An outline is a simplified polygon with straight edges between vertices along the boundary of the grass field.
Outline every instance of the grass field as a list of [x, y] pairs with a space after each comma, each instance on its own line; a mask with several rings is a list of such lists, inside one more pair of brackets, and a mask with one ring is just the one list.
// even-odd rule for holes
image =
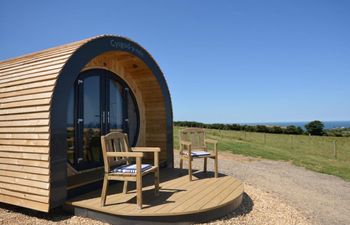
[[[235, 154], [240, 154], [253, 157], [259, 157], [268, 159], [290, 161], [294, 164], [312, 170], [319, 172], [338, 176], [350, 182], [350, 138], [346, 137], [326, 137], [299, 135], [269, 134], [249, 132], [233, 131], [223, 131], [207, 129], [206, 134], [208, 138], [219, 140], [219, 150], [231, 152]], [[174, 126], [174, 144], [176, 149], [179, 149], [179, 140], [178, 135], [181, 128]]]

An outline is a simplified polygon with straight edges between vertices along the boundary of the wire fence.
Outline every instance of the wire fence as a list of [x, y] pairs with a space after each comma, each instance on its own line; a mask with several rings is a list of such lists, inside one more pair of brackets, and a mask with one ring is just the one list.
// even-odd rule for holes
[[206, 129], [207, 135], [216, 137], [218, 139], [247, 142], [269, 146], [278, 148], [290, 151], [297, 153], [303, 153], [303, 154], [319, 156], [324, 158], [345, 161], [350, 161], [350, 137], [338, 137], [318, 136], [296, 135], [280, 134], [262, 133], [241, 131], [225, 130]]

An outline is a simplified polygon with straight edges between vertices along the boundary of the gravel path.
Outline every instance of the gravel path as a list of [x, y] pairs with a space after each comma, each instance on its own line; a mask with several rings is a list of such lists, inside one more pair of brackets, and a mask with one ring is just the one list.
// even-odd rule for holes
[[108, 224], [98, 221], [87, 218], [78, 217], [66, 213], [61, 210], [57, 210], [49, 214], [32, 210], [10, 205], [0, 203], [0, 224], [3, 225], [67, 225], [65, 224], [74, 225], [108, 225]]
[[[295, 166], [288, 162], [275, 161], [252, 158], [226, 153], [221, 153], [219, 159], [219, 172], [230, 175], [243, 181], [247, 185], [246, 191], [251, 198], [255, 198], [256, 194], [262, 192], [268, 194], [266, 197], [271, 197], [275, 199], [279, 199], [281, 203], [286, 204], [294, 210], [296, 210], [306, 218], [308, 222], [315, 224], [350, 224], [350, 182], [347, 182], [337, 177], [307, 170], [301, 167]], [[195, 166], [200, 169], [202, 165], [201, 160], [196, 160]], [[253, 202], [258, 204], [259, 198]], [[209, 168], [213, 168], [213, 165], [208, 164]], [[287, 224], [298, 224], [293, 222]], [[276, 223], [266, 223], [270, 225]], [[254, 214], [254, 210], [250, 213]]]
[[264, 225], [268, 224], [275, 225], [288, 225], [292, 224], [305, 225], [312, 224], [311, 220], [304, 215], [298, 210], [284, 202], [272, 195], [268, 193], [249, 185], [244, 185], [245, 192], [241, 206], [234, 212], [224, 218], [206, 224], [211, 225], [222, 225], [226, 224], [235, 225], [233, 224], [242, 225]]
[[[220, 153], [219, 168], [219, 172], [230, 175], [243, 181], [245, 186], [245, 192], [242, 205], [234, 212], [221, 220], [213, 221], [207, 224], [247, 224], [251, 225], [260, 224], [282, 224], [350, 224], [350, 182], [346, 182], [339, 178], [306, 170], [303, 168], [294, 166], [291, 163], [258, 159], [240, 156], [227, 153]], [[81, 225], [95, 224], [99, 225], [104, 223], [90, 219], [73, 216], [60, 211], [47, 214], [0, 203], [0, 224], [8, 225], [17, 224], [70, 224]], [[202, 164], [202, 160], [194, 160], [194, 168], [201, 169]], [[175, 150], [175, 165], [178, 166], [178, 152]], [[208, 160], [208, 170], [213, 169], [212, 160]]]

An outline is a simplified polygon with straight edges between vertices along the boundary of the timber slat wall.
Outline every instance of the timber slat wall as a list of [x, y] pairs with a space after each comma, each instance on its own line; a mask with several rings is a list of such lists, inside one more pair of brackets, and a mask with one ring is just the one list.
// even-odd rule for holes
[[70, 56], [85, 40], [77, 43], [55, 48], [9, 60], [0, 62], [0, 202], [18, 205], [42, 211], [48, 211], [50, 207], [50, 157], [49, 153], [50, 139], [50, 110], [51, 98], [56, 80], [62, 67]]
[[[81, 46], [92, 39], [87, 39], [81, 41], [8, 60], [0, 62], [0, 202], [12, 204], [47, 212], [50, 208], [50, 192], [50, 119], [51, 99], [59, 73], [71, 55]], [[106, 52], [99, 56], [86, 65], [84, 69], [99, 68], [108, 69], [122, 77], [133, 90], [139, 106], [141, 124], [138, 145], [155, 146], [161, 147], [160, 160], [166, 160], [167, 154], [166, 150], [167, 142], [166, 119], [164, 101], [159, 84], [152, 72], [140, 59], [127, 52]]]

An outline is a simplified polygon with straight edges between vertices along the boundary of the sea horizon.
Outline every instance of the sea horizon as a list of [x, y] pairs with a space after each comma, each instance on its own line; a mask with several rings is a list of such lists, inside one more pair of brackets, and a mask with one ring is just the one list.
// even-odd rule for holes
[[[259, 125], [276, 126], [280, 126], [282, 127], [294, 125], [295, 126], [300, 127], [304, 129], [306, 124], [310, 122], [311, 121], [286, 121], [284, 122], [247, 122], [241, 123], [243, 122], [238, 123], [234, 123], [232, 124], [249, 125]], [[326, 129], [345, 128], [350, 128], [350, 120], [346, 120], [342, 121], [320, 121], [324, 124], [324, 128]]]

